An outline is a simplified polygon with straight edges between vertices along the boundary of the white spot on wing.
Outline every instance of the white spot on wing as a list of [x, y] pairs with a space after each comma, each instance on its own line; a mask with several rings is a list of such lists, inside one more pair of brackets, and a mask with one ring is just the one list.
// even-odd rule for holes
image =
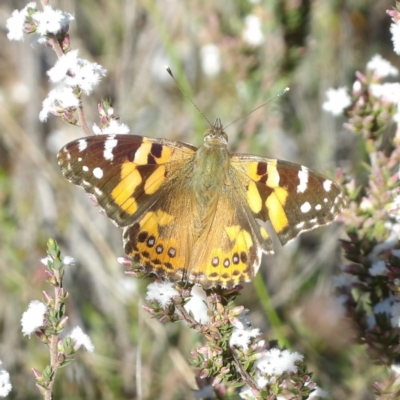
[[323, 199], [324, 203], [327, 203], [329, 201], [327, 200], [329, 199], [325, 198]]
[[329, 192], [331, 189], [332, 185], [332, 181], [330, 180], [326, 180], [323, 182], [323, 186], [326, 192]]
[[87, 147], [87, 140], [85, 139], [80, 139], [78, 142], [78, 149], [80, 152], [86, 149]]
[[297, 229], [301, 230], [304, 226], [305, 223], [303, 222], [298, 223], [295, 227]]
[[86, 166], [83, 166], [82, 169], [83, 171], [88, 172], [89, 170], [90, 169]]
[[318, 203], [315, 207], [315, 208], [317, 211], [321, 210], [322, 206], [319, 204]]
[[111, 139], [111, 137], [109, 137], [109, 139], [105, 141], [103, 155], [106, 160], [113, 160], [114, 157], [112, 153], [113, 148], [117, 145], [118, 141], [115, 139]]
[[300, 207], [300, 209], [302, 213], [306, 213], [310, 211], [311, 210], [311, 206], [309, 202], [307, 202], [303, 203]]
[[93, 174], [97, 179], [101, 179], [103, 176], [103, 170], [101, 168], [97, 167], [93, 170]]
[[308, 169], [304, 166], [302, 166], [300, 171], [298, 172], [299, 184], [297, 187], [297, 192], [299, 193], [303, 193], [306, 191], [308, 183], [308, 177], [309, 177], [308, 173]]
[[82, 157], [78, 157], [77, 161], [80, 162], [82, 161]]
[[94, 190], [97, 195], [102, 195], [103, 193], [99, 188], [95, 187]]

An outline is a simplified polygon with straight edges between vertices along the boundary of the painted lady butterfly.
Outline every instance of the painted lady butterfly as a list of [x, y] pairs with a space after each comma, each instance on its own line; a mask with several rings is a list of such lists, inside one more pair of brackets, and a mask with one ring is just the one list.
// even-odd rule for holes
[[102, 135], [78, 139], [66, 145], [58, 154], [59, 164], [65, 177], [94, 196], [109, 218], [122, 228], [125, 252], [136, 262], [143, 266], [144, 270], [169, 280], [195, 283], [207, 288], [218, 286], [230, 288], [252, 279], [259, 268], [262, 253], [273, 253], [272, 242], [266, 230], [256, 220], [269, 221], [283, 245], [302, 232], [331, 222], [344, 206], [344, 199], [341, 189], [336, 183], [324, 176], [303, 166], [284, 161], [244, 154], [230, 154], [227, 149], [228, 138], [218, 118], [213, 126], [205, 132], [204, 144], [198, 148], [181, 142], [130, 135]]

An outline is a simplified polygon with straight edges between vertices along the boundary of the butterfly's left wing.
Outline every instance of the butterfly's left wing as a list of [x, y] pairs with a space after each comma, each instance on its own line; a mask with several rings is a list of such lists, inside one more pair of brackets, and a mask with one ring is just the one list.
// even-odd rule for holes
[[242, 154], [231, 154], [231, 166], [239, 176], [239, 180], [245, 182], [245, 189], [242, 195], [249, 206], [254, 216], [264, 221], [270, 221], [281, 243], [284, 244], [298, 236], [302, 232], [328, 223], [335, 219], [345, 205], [344, 197], [339, 185], [325, 176], [303, 166], [289, 162]]
[[63, 175], [71, 182], [82, 187], [85, 191], [96, 197], [98, 203], [104, 210], [108, 217], [121, 227], [129, 226], [142, 214], [148, 209], [153, 201], [153, 196], [171, 180], [180, 168], [197, 151], [194, 146], [164, 139], [156, 139], [132, 135], [100, 135], [79, 139], [69, 143], [62, 148], [58, 154], [58, 159]]

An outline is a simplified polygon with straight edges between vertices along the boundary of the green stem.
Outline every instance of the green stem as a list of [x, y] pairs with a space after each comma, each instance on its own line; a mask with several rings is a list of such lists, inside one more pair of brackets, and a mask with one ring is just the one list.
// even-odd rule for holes
[[284, 347], [291, 348], [290, 343], [286, 337], [281, 333], [282, 323], [272, 303], [270, 295], [261, 274], [257, 274], [257, 275], [253, 281], [260, 303], [271, 326], [276, 332], [276, 338], [280, 347]]

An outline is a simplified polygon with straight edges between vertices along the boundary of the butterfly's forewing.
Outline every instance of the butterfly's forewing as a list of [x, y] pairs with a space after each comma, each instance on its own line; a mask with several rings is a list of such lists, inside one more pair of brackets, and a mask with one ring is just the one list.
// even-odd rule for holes
[[63, 147], [58, 154], [59, 165], [65, 177], [71, 182], [82, 187], [87, 192], [95, 196], [99, 204], [110, 218], [119, 226], [126, 226], [132, 224], [137, 216], [146, 210], [154, 194], [163, 187], [186, 160], [192, 156], [196, 149], [192, 146], [172, 141], [131, 135], [99, 135], [76, 140]]
[[303, 231], [312, 229], [330, 222], [338, 215], [345, 204], [342, 191], [337, 184], [325, 176], [298, 164], [249, 155], [239, 154], [233, 154], [231, 158], [231, 165], [239, 175], [247, 179], [246, 199], [254, 216], [265, 221], [270, 221], [281, 243], [284, 244], [296, 237]]

